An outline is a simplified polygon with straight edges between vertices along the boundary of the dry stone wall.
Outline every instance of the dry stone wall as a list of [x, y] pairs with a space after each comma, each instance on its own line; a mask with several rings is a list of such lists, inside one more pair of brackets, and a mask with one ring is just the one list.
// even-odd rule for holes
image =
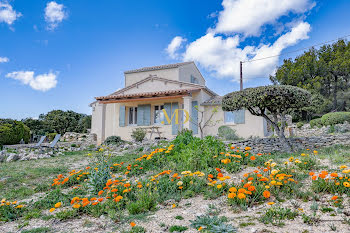
[[[322, 147], [328, 147], [334, 145], [350, 145], [350, 133], [343, 134], [329, 135], [324, 135], [308, 137], [298, 137], [288, 138], [288, 140], [293, 146], [296, 150], [309, 149], [316, 149]], [[278, 138], [254, 138], [256, 139], [251, 139], [240, 141], [234, 142], [230, 142], [235, 146], [243, 148], [247, 146], [251, 147], [254, 153], [266, 153], [280, 151], [284, 151], [284, 148], [280, 142]]]

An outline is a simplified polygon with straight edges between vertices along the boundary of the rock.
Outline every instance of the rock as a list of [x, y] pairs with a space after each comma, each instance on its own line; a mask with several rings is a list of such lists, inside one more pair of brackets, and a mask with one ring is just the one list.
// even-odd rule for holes
[[20, 158], [19, 154], [13, 153], [12, 153], [7, 157], [6, 162], [16, 161], [20, 159]]
[[0, 162], [4, 162], [6, 158], [6, 155], [4, 151], [1, 151], [0, 154]]
[[148, 145], [144, 146], [143, 151], [143, 152], [147, 153], [152, 151], [150, 147], [151, 146], [146, 146]]

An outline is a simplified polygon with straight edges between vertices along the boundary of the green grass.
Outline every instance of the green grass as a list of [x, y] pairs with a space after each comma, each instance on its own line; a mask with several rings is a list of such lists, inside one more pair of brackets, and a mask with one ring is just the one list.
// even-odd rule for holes
[[46, 233], [51, 232], [51, 229], [47, 227], [38, 227], [40, 228], [35, 228], [28, 230], [24, 230], [20, 233]]
[[338, 145], [333, 146], [324, 148], [323, 148], [318, 151], [320, 160], [321, 159], [328, 159], [333, 163], [339, 165], [346, 164], [350, 163], [350, 146]]
[[70, 169], [71, 165], [83, 159], [87, 151], [75, 152], [65, 153], [65, 155], [46, 159], [23, 161], [19, 161], [7, 163], [0, 163], [0, 177], [5, 178], [5, 180], [0, 182], [0, 198], [5, 198], [11, 200], [19, 200], [30, 196], [37, 192], [42, 192], [48, 190], [52, 182], [53, 177], [61, 173], [67, 173]]

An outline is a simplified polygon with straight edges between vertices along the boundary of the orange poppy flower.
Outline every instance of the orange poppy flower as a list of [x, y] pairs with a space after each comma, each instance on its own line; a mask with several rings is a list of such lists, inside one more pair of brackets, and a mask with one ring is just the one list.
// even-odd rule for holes
[[253, 161], [256, 160], [255, 156], [251, 156], [250, 159], [251, 160]]
[[266, 198], [269, 198], [271, 194], [270, 193], [270, 192], [266, 190], [263, 192], [263, 196]]
[[255, 191], [256, 190], [254, 186], [249, 186], [248, 189], [250, 191]]
[[135, 222], [131, 222], [130, 225], [131, 227], [135, 227], [136, 225], [136, 223]]

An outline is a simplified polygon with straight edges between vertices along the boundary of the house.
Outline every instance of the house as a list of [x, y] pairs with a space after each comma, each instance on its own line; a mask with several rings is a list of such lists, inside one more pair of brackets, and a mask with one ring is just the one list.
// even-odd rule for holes
[[[200, 129], [197, 122], [206, 122], [211, 116], [214, 108], [218, 111], [212, 116], [212, 120], [215, 124], [204, 128], [203, 132], [204, 136], [209, 135], [217, 135], [219, 126], [226, 125], [236, 130], [238, 135], [245, 138], [252, 136], [264, 137], [266, 134], [266, 123], [263, 118], [254, 116], [247, 111], [243, 110], [235, 112], [224, 112], [221, 108], [221, 97], [207, 87], [206, 82], [194, 62], [184, 62], [180, 63], [141, 68], [124, 72], [125, 78], [125, 87], [107, 96], [95, 97], [96, 101], [91, 104], [92, 110], [92, 125], [91, 132], [96, 134], [98, 143], [103, 142], [107, 137], [112, 135], [119, 136], [125, 140], [131, 140], [131, 134], [132, 130], [138, 127], [147, 128], [149, 132], [157, 127], [162, 137], [170, 139], [176, 136], [179, 130], [186, 129], [191, 129], [195, 135], [200, 136]], [[153, 134], [152, 138], [159, 137], [159, 134]], [[200, 120], [204, 116], [204, 121]]]

